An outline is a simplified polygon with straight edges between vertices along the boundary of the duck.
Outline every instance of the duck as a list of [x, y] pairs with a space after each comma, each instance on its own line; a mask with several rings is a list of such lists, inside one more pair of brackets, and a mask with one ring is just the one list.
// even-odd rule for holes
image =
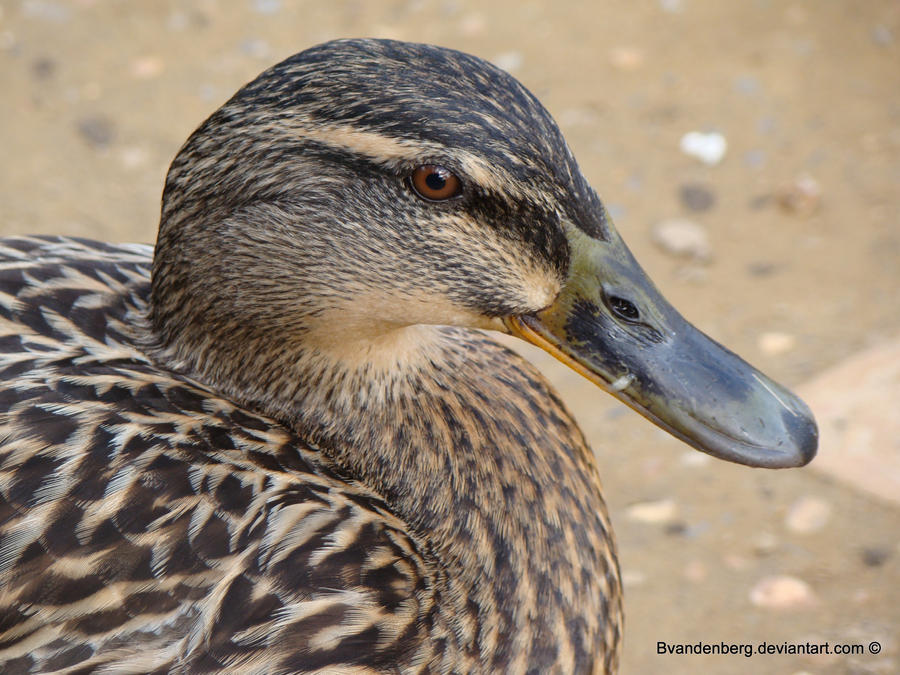
[[615, 541], [593, 452], [557, 393], [534, 366], [490, 336], [492, 331], [514, 335], [539, 346], [663, 429], [704, 453], [752, 467], [798, 467], [813, 459], [818, 439], [814, 418], [802, 400], [690, 325], [663, 297], [629, 251], [546, 108], [514, 77], [478, 57], [433, 45], [351, 38], [318, 45], [282, 61], [243, 87], [189, 137], [167, 171], [156, 248], [59, 236], [11, 236], [0, 241], [0, 667], [6, 673], [612, 673], [617, 671], [623, 628], [622, 591]]

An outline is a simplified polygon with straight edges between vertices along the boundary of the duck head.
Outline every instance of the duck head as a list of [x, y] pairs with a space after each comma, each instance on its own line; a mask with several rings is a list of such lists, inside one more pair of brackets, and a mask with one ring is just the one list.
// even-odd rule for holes
[[[669, 432], [710, 455], [753, 466], [786, 467], [806, 464], [815, 454], [818, 434], [811, 413], [800, 399], [700, 332], [667, 303], [623, 243], [595, 191], [588, 185], [554, 121], [534, 96], [508, 74], [476, 57], [439, 47], [379, 40], [346, 40], [323, 44], [285, 60], [244, 87], [192, 135], [173, 162], [167, 180], [152, 280], [151, 319], [171, 362], [261, 403], [303, 393], [284, 379], [295, 363], [315, 359], [372, 376], [427, 361], [427, 335], [415, 326], [457, 325], [508, 331], [540, 346]], [[243, 375], [247, 369], [272, 373], [268, 379]]]

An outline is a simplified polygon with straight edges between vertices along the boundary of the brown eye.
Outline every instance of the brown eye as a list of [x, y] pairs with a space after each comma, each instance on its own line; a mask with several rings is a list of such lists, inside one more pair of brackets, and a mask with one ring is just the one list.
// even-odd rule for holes
[[441, 201], [449, 199], [460, 194], [462, 188], [460, 179], [449, 170], [439, 165], [423, 165], [416, 168], [410, 176], [410, 183], [416, 193], [424, 199], [431, 201]]

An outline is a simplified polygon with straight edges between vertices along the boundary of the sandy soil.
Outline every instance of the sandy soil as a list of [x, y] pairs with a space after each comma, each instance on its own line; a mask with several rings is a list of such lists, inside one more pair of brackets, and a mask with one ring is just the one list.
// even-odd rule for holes
[[[625, 239], [671, 301], [695, 323], [777, 379], [795, 387], [866, 348], [895, 340], [900, 333], [900, 8], [896, 0], [816, 1], [624, 0], [565, 2], [444, 0], [169, 2], [4, 0], [0, 2], [0, 233], [62, 233], [122, 241], [153, 241], [162, 182], [168, 162], [191, 130], [242, 84], [270, 64], [317, 42], [336, 37], [370, 35], [436, 43], [479, 54], [510, 70], [538, 95], [558, 119], [586, 173], [607, 202]], [[628, 614], [623, 673], [900, 673], [900, 504], [869, 491], [864, 480], [853, 487], [812, 468], [779, 472], [757, 471], [709, 460], [671, 439], [541, 355], [527, 350], [556, 383], [596, 447], [621, 548]], [[826, 642], [864, 646], [859, 655], [679, 656], [657, 654], [657, 642], [742, 644]], [[670, 218], [689, 218], [707, 235], [713, 256], [707, 263], [673, 256], [653, 243], [651, 227]], [[728, 142], [722, 162], [708, 166], [678, 150], [681, 137], [689, 131], [719, 132]], [[797, 180], [810, 186], [789, 209], [785, 204]], [[896, 429], [896, 406], [884, 405], [884, 412]], [[900, 454], [894, 438], [882, 450]]]

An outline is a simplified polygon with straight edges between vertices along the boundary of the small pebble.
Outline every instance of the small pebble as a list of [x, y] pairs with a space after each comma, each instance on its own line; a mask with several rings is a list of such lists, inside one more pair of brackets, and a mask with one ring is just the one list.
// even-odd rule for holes
[[861, 147], [868, 153], [880, 152], [886, 143], [875, 133], [864, 133], [860, 139]]
[[679, 457], [679, 461], [684, 467], [697, 468], [708, 465], [712, 460], [710, 456], [704, 453], [692, 450], [684, 453]]
[[167, 21], [167, 26], [170, 31], [181, 31], [186, 29], [189, 24], [189, 17], [186, 12], [179, 10], [175, 10], [169, 14]]
[[770, 356], [777, 356], [791, 351], [796, 346], [796, 338], [790, 334], [779, 332], [767, 332], [760, 335], [757, 342], [759, 350], [763, 353]]
[[628, 414], [628, 409], [624, 406], [616, 406], [605, 411], [604, 410], [603, 417], [604, 419], [610, 421], [621, 419]]
[[693, 560], [686, 565], [683, 575], [686, 579], [694, 583], [699, 583], [705, 580], [708, 576], [708, 571], [706, 566], [701, 560]]
[[688, 265], [680, 266], [674, 273], [675, 278], [679, 281], [685, 282], [696, 285], [700, 285], [705, 283], [709, 280], [709, 275], [707, 269], [696, 265]]
[[741, 571], [747, 569], [750, 564], [747, 558], [735, 553], [729, 553], [723, 556], [723, 562], [728, 568], [734, 571]]
[[259, 38], [252, 38], [245, 40], [239, 45], [242, 52], [254, 58], [261, 59], [269, 59], [272, 53], [272, 50], [268, 42]]
[[702, 212], [710, 210], [716, 204], [716, 197], [714, 192], [708, 187], [699, 183], [685, 183], [679, 187], [679, 195], [681, 202], [687, 209], [697, 212]]
[[102, 88], [99, 82], [93, 81], [84, 84], [81, 89], [80, 96], [86, 101], [95, 101], [99, 99], [102, 94]]
[[98, 148], [103, 148], [108, 146], [113, 141], [115, 134], [115, 130], [113, 122], [106, 116], [99, 114], [81, 118], [77, 123], [77, 130], [82, 137], [92, 146]]
[[766, 154], [763, 150], [757, 149], [752, 149], [745, 152], [743, 156], [743, 162], [745, 166], [754, 169], [758, 169], [764, 167], [766, 163]]
[[281, 10], [281, 0], [253, 0], [252, 5], [253, 8], [257, 13], [269, 15], [277, 13]]
[[761, 88], [758, 80], [752, 76], [748, 75], [740, 75], [734, 81], [734, 89], [740, 93], [750, 96], [759, 93]]
[[[442, 14], [447, 17], [457, 16], [463, 9], [459, 0], [446, 0], [440, 4], [440, 9]], [[413, 7], [424, 0], [412, 0]]]
[[32, 62], [31, 69], [32, 73], [37, 80], [46, 80], [52, 77], [55, 73], [57, 65], [55, 61], [48, 57], [39, 57]]
[[681, 532], [681, 536], [691, 539], [697, 538], [708, 532], [711, 528], [711, 524], [707, 521], [702, 521], [691, 524], [690, 526], [686, 526], [682, 523], [678, 523], [684, 527], [683, 532]]
[[673, 522], [666, 525], [664, 531], [668, 536], [686, 536], [688, 533], [688, 527], [686, 523], [679, 521]]
[[804, 580], [791, 576], [783, 575], [766, 577], [760, 580], [750, 591], [750, 600], [752, 604], [758, 607], [775, 610], [787, 610], [804, 608], [813, 605], [815, 601], [815, 597], [811, 588]]
[[475, 36], [483, 34], [487, 27], [487, 23], [483, 14], [477, 13], [472, 13], [463, 17], [459, 25], [460, 32], [465, 36]]
[[803, 25], [808, 19], [808, 13], [806, 9], [795, 5], [791, 5], [785, 11], [785, 17], [790, 24], [797, 25]]
[[149, 79], [157, 76], [164, 70], [164, 64], [161, 58], [154, 56], [144, 56], [132, 62], [131, 67], [131, 71], [133, 76], [140, 79]]
[[894, 40], [891, 29], [884, 25], [880, 24], [873, 27], [871, 33], [873, 41], [880, 46], [888, 46], [892, 44]]
[[831, 505], [826, 501], [820, 498], [807, 496], [799, 499], [792, 504], [785, 519], [785, 524], [788, 530], [796, 533], [805, 534], [819, 531], [823, 529], [830, 519], [832, 510]]
[[658, 0], [659, 2], [660, 8], [664, 11], [671, 13], [678, 13], [682, 11], [684, 4], [683, 0]]
[[610, 202], [606, 204], [606, 209], [608, 213], [614, 220], [617, 219], [623, 218], [626, 212], [625, 206], [614, 202]]
[[864, 564], [868, 567], [880, 567], [891, 557], [892, 553], [890, 549], [882, 547], [867, 547], [862, 550], [861, 558]]
[[761, 194], [751, 197], [748, 201], [748, 207], [752, 210], [759, 210], [768, 206], [772, 201], [772, 195], [768, 194]]
[[70, 8], [63, 4], [49, 0], [25, 0], [22, 4], [22, 12], [26, 16], [59, 23], [63, 23], [69, 20], [71, 13]]
[[644, 187], [644, 177], [638, 172], [633, 172], [626, 178], [625, 187], [632, 192], [641, 192]]
[[17, 41], [15, 35], [12, 31], [4, 31], [0, 33], [0, 49], [7, 51], [13, 50], [17, 46]]
[[781, 186], [776, 192], [776, 200], [781, 208], [785, 211], [800, 216], [809, 216], [815, 213], [820, 208], [822, 197], [822, 191], [820, 185], [811, 175], [805, 173], [799, 175], [792, 181]]
[[575, 107], [562, 110], [559, 114], [558, 118], [558, 122], [563, 128], [567, 128], [575, 126], [586, 126], [595, 124], [597, 116], [590, 108], [584, 107]]
[[197, 96], [202, 100], [208, 102], [215, 101], [220, 97], [220, 93], [216, 86], [210, 83], [202, 83], [197, 89]]
[[520, 68], [524, 60], [523, 52], [515, 51], [509, 51], [497, 55], [492, 61], [496, 66], [510, 73], [512, 73]]
[[747, 268], [747, 273], [755, 277], [767, 277], [772, 275], [778, 270], [778, 266], [774, 263], [763, 261], [759, 261], [748, 264]]
[[754, 539], [752, 543], [754, 552], [758, 555], [763, 556], [771, 554], [778, 548], [779, 542], [777, 538], [774, 534], [767, 532], [763, 532]]
[[170, 31], [181, 31], [189, 29], [201, 29], [208, 26], [210, 20], [207, 14], [195, 9], [189, 13], [178, 10], [173, 11], [169, 16], [167, 22], [167, 26]]
[[718, 165], [725, 156], [727, 149], [727, 141], [722, 134], [715, 132], [704, 133], [704, 132], [693, 131], [685, 134], [680, 141], [680, 148], [683, 153], [695, 158], [710, 166]]
[[658, 456], [654, 456], [643, 459], [640, 463], [640, 474], [647, 479], [654, 479], [659, 477], [666, 471], [666, 463]]
[[778, 127], [778, 123], [775, 117], [767, 116], [759, 119], [756, 124], [757, 130], [760, 134], [769, 135], [776, 131]]
[[610, 49], [608, 57], [611, 64], [616, 68], [623, 71], [632, 71], [641, 67], [644, 62], [644, 55], [643, 51], [636, 47], [630, 46], [617, 46]]
[[698, 261], [710, 261], [712, 252], [705, 228], [695, 222], [685, 219], [668, 219], [655, 225], [652, 230], [652, 240], [666, 252], [674, 256], [692, 258]]
[[136, 169], [146, 164], [148, 159], [148, 153], [142, 148], [133, 146], [124, 148], [120, 152], [119, 156], [122, 166], [127, 169]]
[[635, 570], [626, 570], [621, 573], [622, 584], [625, 588], [643, 585], [646, 581], [646, 575], [642, 572]]
[[664, 499], [662, 500], [643, 502], [634, 504], [627, 509], [627, 514], [630, 519], [637, 522], [650, 523], [670, 523], [676, 515], [677, 511], [677, 506], [673, 499]]

